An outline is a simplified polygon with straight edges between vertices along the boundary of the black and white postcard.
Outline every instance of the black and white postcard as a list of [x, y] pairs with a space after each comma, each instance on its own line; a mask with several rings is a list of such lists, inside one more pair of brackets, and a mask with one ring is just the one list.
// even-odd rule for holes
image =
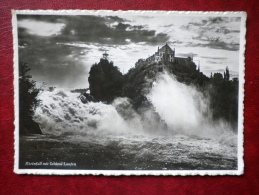
[[243, 175], [244, 164], [243, 159], [243, 121], [245, 32], [246, 12], [177, 12], [155, 11], [109, 11], [105, 10], [95, 11], [69, 10], [56, 11], [46, 10], [22, 10], [13, 12], [15, 111], [15, 174], [51, 174], [138, 175]]

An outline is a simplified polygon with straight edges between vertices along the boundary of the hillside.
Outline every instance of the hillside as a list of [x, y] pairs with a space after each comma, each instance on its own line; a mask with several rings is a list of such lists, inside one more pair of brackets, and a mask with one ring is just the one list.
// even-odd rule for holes
[[[140, 114], [144, 113], [148, 110], [152, 110], [153, 119], [161, 121], [161, 117], [156, 113], [151, 101], [147, 97], [153, 87], [156, 83], [156, 80], [159, 74], [166, 72], [173, 76], [179, 82], [192, 87], [203, 95], [207, 99], [208, 105], [208, 110], [205, 115], [215, 122], [222, 120], [227, 121], [232, 128], [236, 130], [237, 124], [238, 96], [238, 79], [229, 81], [229, 70], [227, 69], [225, 74], [216, 73], [209, 78], [199, 71], [196, 65], [190, 58], [182, 59], [179, 58], [173, 62], [162, 60], [158, 62], [141, 59], [136, 62], [135, 67], [130, 69], [127, 74], [123, 75], [119, 72], [118, 68], [112, 64], [107, 68], [108, 60], [101, 60], [98, 64], [93, 66], [90, 72], [89, 80], [90, 88], [90, 94], [94, 97], [96, 101], [101, 101], [110, 103], [118, 97], [126, 97], [130, 99], [134, 109]], [[105, 72], [105, 69], [109, 69], [110, 70]], [[98, 90], [98, 96], [96, 93]]]

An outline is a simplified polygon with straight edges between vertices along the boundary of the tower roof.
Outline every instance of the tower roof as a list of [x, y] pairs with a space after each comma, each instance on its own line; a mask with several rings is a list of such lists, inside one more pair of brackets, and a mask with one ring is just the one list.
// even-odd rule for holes
[[103, 59], [107, 59], [107, 58], [109, 54], [107, 52], [106, 54], [106, 50], [104, 54], [103, 52]]
[[104, 54], [103, 52], [103, 56], [108, 56], [110, 54], [106, 53], [106, 50]]
[[166, 43], [163, 47], [158, 50], [161, 52], [165, 52], [166, 51], [172, 53], [174, 52], [168, 44]]

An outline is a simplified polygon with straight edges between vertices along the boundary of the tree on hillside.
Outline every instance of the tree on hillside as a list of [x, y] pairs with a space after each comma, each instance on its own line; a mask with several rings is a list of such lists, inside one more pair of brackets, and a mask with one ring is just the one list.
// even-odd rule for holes
[[226, 121], [230, 124], [231, 124], [234, 130], [237, 130], [238, 114], [238, 82], [230, 81], [229, 78], [229, 71], [227, 67], [226, 69], [226, 74], [224, 71], [224, 76], [220, 73], [214, 73], [214, 75], [211, 79], [209, 85], [210, 87], [207, 88], [206, 91], [209, 95], [210, 101], [210, 107], [212, 112], [212, 116], [215, 121], [222, 119]]
[[33, 120], [33, 116], [35, 111], [35, 108], [39, 105], [40, 101], [37, 98], [38, 95], [40, 91], [40, 89], [36, 88], [36, 81], [31, 80], [32, 75], [27, 75], [30, 70], [27, 64], [25, 63], [20, 63], [19, 66], [19, 125], [20, 131], [18, 132], [22, 135], [27, 134], [40, 134], [42, 133], [38, 124]]
[[124, 81], [122, 73], [119, 71], [118, 67], [114, 66], [112, 62], [110, 62], [106, 59], [101, 59], [99, 63], [98, 64], [94, 64], [91, 68], [88, 79], [90, 88], [90, 94], [94, 97], [96, 101], [103, 101], [110, 102], [114, 100], [117, 97], [121, 96], [122, 91], [123, 81]]

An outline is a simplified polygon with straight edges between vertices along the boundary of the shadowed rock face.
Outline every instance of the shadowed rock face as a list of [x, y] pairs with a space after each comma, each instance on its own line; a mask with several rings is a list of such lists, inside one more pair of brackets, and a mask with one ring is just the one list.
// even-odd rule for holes
[[42, 132], [40, 128], [38, 123], [37, 123], [33, 120], [31, 119], [33, 118], [28, 118], [26, 119], [20, 120], [19, 131], [20, 135], [38, 134], [42, 134]]
[[136, 108], [142, 107], [146, 100], [146, 96], [150, 91], [154, 82], [155, 82], [158, 74], [162, 72], [166, 71], [175, 75], [178, 81], [187, 84], [192, 84], [203, 85], [204, 82], [208, 81], [207, 77], [195, 69], [196, 65], [192, 61], [181, 63], [181, 61], [175, 62], [157, 62], [159, 63], [144, 61], [145, 60], [140, 60], [135, 64], [135, 68], [130, 69], [128, 73], [125, 76], [125, 83], [123, 87], [123, 95], [130, 98], [134, 100], [134, 104]]

